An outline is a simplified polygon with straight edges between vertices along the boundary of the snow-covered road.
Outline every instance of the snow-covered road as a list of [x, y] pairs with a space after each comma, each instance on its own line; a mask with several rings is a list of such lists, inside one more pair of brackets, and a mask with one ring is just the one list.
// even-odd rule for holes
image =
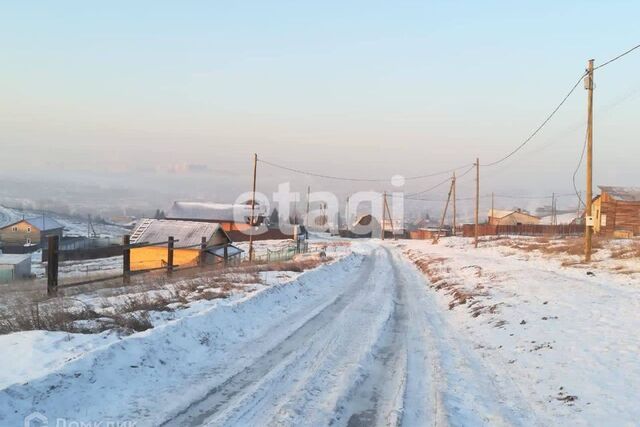
[[393, 248], [376, 247], [339, 290], [334, 300], [304, 322], [290, 334], [273, 345], [270, 350], [240, 371], [218, 384], [213, 384], [207, 394], [167, 421], [164, 425], [339, 425], [360, 426], [383, 425], [501, 425], [536, 424], [534, 420], [522, 416], [528, 412], [524, 399], [514, 390], [499, 390], [492, 380], [493, 374], [485, 370], [480, 362], [443, 320], [428, 295], [423, 276]]

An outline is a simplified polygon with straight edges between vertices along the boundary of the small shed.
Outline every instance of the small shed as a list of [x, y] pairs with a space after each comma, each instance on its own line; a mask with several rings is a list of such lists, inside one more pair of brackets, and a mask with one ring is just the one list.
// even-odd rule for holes
[[492, 225], [522, 225], [520, 224], [532, 225], [540, 223], [540, 218], [530, 214], [520, 209], [510, 210], [504, 210], [490, 209], [488, 213], [488, 223]]
[[31, 274], [31, 255], [11, 254], [0, 254], [0, 283], [5, 283], [30, 278]]
[[223, 252], [215, 252], [214, 256], [224, 252], [224, 248], [227, 247], [227, 253], [229, 257], [237, 254], [241, 251], [233, 246], [230, 238], [218, 223], [170, 220], [150, 219], [143, 219], [135, 228], [130, 240], [131, 244], [145, 245], [140, 247], [131, 249], [131, 270], [149, 270], [167, 266], [168, 250], [167, 242], [169, 237], [173, 237], [175, 242], [173, 255], [175, 266], [183, 266], [196, 265], [200, 257], [202, 238], [204, 237], [206, 244], [207, 252], [221, 248]]
[[611, 236], [628, 237], [640, 235], [640, 187], [598, 186], [602, 193], [594, 198], [592, 206], [592, 214], [594, 222], [594, 232], [605, 234]]
[[64, 226], [54, 219], [47, 216], [39, 216], [25, 219], [12, 223], [0, 228], [0, 242], [5, 248], [21, 246], [22, 247], [30, 247], [36, 250], [46, 243], [47, 237], [52, 235], [63, 236]]

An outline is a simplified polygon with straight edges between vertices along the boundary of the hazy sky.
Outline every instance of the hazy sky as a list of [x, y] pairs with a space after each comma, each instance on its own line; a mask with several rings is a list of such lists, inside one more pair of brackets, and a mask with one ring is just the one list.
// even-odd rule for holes
[[[600, 63], [639, 43], [640, 2], [568, 1], [505, 2], [249, 1], [230, 2], [202, 1], [13, 1], [0, 3], [0, 166], [3, 174], [29, 175], [55, 169], [55, 178], [81, 179], [85, 183], [164, 189], [174, 198], [228, 198], [249, 186], [252, 152], [270, 161], [322, 173], [361, 177], [425, 174], [471, 162], [479, 155], [482, 163], [497, 159], [520, 143], [562, 98], [584, 69], [589, 57]], [[614, 185], [640, 185], [640, 143], [640, 55], [640, 50], [596, 73], [595, 183]], [[483, 172], [483, 190], [510, 194], [542, 194], [571, 191], [571, 179], [584, 139], [586, 93], [581, 86], [546, 130], [515, 159]], [[338, 182], [297, 176], [264, 166], [259, 170], [264, 191], [283, 179], [328, 190], [380, 188], [374, 184], [345, 185]], [[408, 192], [427, 188], [442, 179], [438, 177], [407, 184]], [[188, 171], [188, 165], [207, 165], [209, 172]], [[460, 192], [470, 191], [473, 181], [460, 182]], [[446, 189], [442, 188], [432, 194], [438, 199]]]

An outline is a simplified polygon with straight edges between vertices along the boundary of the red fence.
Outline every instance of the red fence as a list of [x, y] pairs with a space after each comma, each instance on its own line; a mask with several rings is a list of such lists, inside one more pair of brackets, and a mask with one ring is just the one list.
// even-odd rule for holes
[[[571, 235], [575, 236], [584, 234], [584, 225], [574, 224], [551, 225], [531, 224], [507, 225], [479, 224], [479, 236], [496, 235], [519, 235], [532, 236], [557, 235], [566, 236]], [[474, 237], [475, 233], [475, 224], [464, 224], [462, 228], [462, 233], [464, 237]]]

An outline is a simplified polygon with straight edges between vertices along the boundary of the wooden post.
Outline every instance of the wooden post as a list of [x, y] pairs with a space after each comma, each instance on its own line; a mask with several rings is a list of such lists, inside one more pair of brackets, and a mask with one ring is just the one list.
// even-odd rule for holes
[[479, 162], [479, 157], [476, 160], [476, 193], [475, 214], [474, 245], [476, 249], [478, 247], [479, 231], [479, 177], [480, 179], [479, 170], [480, 165]]
[[168, 250], [167, 259], [167, 274], [172, 274], [173, 270], [174, 252], [174, 237], [169, 235], [167, 245]]
[[592, 184], [593, 140], [593, 113], [594, 65], [594, 59], [589, 59], [588, 64], [587, 75], [585, 79], [586, 87], [588, 91], [588, 105], [587, 136], [586, 193], [585, 224], [585, 240], [584, 244], [585, 262], [591, 262], [593, 226], [588, 223], [587, 218], [592, 216], [592, 199], [593, 201]]
[[382, 213], [381, 232], [381, 239], [384, 240], [385, 236], [385, 216], [386, 196], [386, 190], [383, 194], [383, 200]]
[[453, 208], [452, 229], [452, 235], [456, 237], [456, 179], [455, 172], [453, 172], [452, 184], [453, 190], [453, 204], [452, 208]]
[[446, 217], [446, 213], [448, 208], [449, 203], [452, 193], [454, 184], [454, 180], [452, 179], [445, 206], [441, 219], [441, 220], [437, 233], [434, 237], [432, 243], [435, 244], [438, 242], [440, 235], [442, 229], [444, 225], [444, 221]]
[[208, 239], [204, 236], [201, 237], [200, 252], [199, 263], [201, 268], [205, 266], [206, 258], [207, 240]]
[[494, 203], [494, 192], [492, 192], [491, 195], [491, 217], [495, 218], [495, 217], [494, 208], [495, 210]]
[[228, 244], [225, 244], [223, 249], [224, 265], [226, 266], [228, 263], [228, 258], [229, 260], [228, 253]]
[[123, 284], [130, 284], [130, 278], [131, 266], [130, 262], [132, 257], [130, 256], [131, 252], [129, 245], [130, 245], [130, 235], [123, 235]]
[[396, 237], [393, 221], [393, 218], [391, 214], [387, 200], [386, 196], [384, 200], [384, 206], [386, 209], [387, 214], [390, 221], [391, 229], [394, 240], [397, 240]]
[[[253, 182], [252, 191], [251, 210], [250, 225], [249, 232], [250, 230], [249, 243], [249, 261], [251, 262], [253, 259], [253, 236], [255, 220], [255, 200], [256, 190], [257, 168], [257, 155], [258, 154], [254, 153], [253, 166]], [[225, 247], [225, 256], [226, 254], [226, 245]], [[226, 255], [225, 257], [225, 264], [226, 262]]]
[[308, 220], [309, 222], [310, 203], [310, 186], [308, 186], [307, 190], [306, 209], [305, 219], [304, 224], [306, 229], [307, 228], [308, 230], [309, 224]]
[[49, 297], [57, 296], [58, 286], [58, 267], [59, 245], [59, 235], [48, 236], [48, 246], [47, 250], [48, 254], [47, 265], [47, 293]]

